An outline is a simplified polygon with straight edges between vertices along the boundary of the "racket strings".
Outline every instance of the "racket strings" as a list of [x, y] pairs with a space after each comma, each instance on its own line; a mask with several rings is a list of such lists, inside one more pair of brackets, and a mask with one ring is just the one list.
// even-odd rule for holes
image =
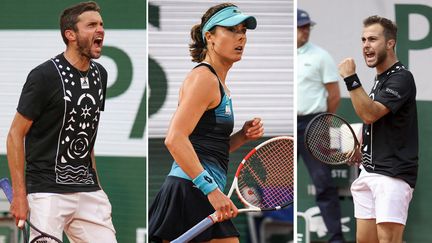
[[30, 242], [31, 243], [53, 243], [60, 242], [50, 237], [44, 236], [39, 236], [41, 237], [37, 237]]
[[42, 234], [33, 238], [30, 242], [31, 243], [62, 243], [62, 241], [53, 236], [51, 236], [47, 234], [39, 232], [37, 232]]
[[258, 149], [246, 162], [238, 178], [238, 185], [243, 198], [252, 205], [262, 209], [271, 208], [284, 205], [292, 201], [294, 196], [293, 185], [294, 185], [293, 178], [294, 165], [293, 160], [293, 141], [290, 139], [280, 139], [266, 144]]
[[309, 125], [305, 135], [305, 141], [312, 155], [319, 160], [329, 164], [340, 164], [346, 162], [350, 157], [355, 149], [355, 136], [345, 121], [333, 115], [323, 115], [313, 120]]

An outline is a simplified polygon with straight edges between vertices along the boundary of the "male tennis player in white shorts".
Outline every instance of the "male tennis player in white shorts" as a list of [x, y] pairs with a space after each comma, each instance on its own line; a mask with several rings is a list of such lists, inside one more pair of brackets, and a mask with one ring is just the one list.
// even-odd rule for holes
[[[29, 216], [31, 223], [42, 231], [61, 239], [64, 231], [71, 242], [111, 243], [116, 242], [115, 232], [111, 218], [111, 205], [106, 194], [101, 188], [98, 181], [93, 147], [95, 142], [100, 116], [100, 112], [104, 110], [107, 82], [107, 71], [99, 64], [92, 60], [100, 57], [104, 38], [104, 30], [99, 6], [94, 2], [82, 2], [64, 10], [60, 18], [61, 35], [66, 45], [65, 51], [33, 69], [28, 76], [23, 88], [15, 116], [10, 129], [7, 141], [7, 155], [12, 181], [14, 198], [11, 205], [11, 212], [17, 223]], [[37, 233], [31, 230], [30, 239], [34, 238]]]
[[356, 113], [364, 122], [362, 134], [361, 159], [361, 173], [351, 186], [351, 190], [354, 201], [355, 216], [357, 220], [357, 242], [361, 243], [386, 242], [402, 243], [404, 227], [406, 223], [409, 205], [417, 179], [418, 161], [418, 132], [416, 102], [416, 88], [413, 76], [397, 58], [395, 52], [397, 26], [390, 20], [377, 16], [370, 16], [363, 21], [364, 27], [362, 37], [363, 47], [362, 51], [367, 67], [375, 68], [377, 72], [372, 90], [369, 95], [364, 90], [356, 73], [354, 60], [350, 58], [343, 60], [339, 66], [339, 71], [345, 82], [351, 98]]

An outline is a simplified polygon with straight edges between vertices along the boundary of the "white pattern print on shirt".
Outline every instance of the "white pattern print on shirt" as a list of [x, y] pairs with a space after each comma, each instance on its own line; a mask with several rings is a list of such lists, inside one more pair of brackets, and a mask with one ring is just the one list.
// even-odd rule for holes
[[91, 151], [97, 131], [100, 113], [100, 107], [103, 101], [103, 96], [101, 78], [100, 73], [96, 64], [91, 61], [89, 73], [90, 71], [88, 86], [83, 88], [78, 75], [73, 75], [79, 71], [65, 63], [58, 59], [51, 60], [55, 65], [59, 73], [63, 85], [65, 109], [62, 128], [59, 135], [57, 150], [55, 171], [56, 175], [56, 183], [63, 184], [94, 184], [93, 175], [90, 169], [92, 165], [91, 160]]
[[[363, 135], [362, 154], [362, 165], [369, 168], [373, 170], [375, 169], [375, 165], [373, 161], [373, 123], [368, 125], [364, 125]], [[388, 70], [384, 79], [379, 80], [377, 75], [375, 78], [375, 82], [373, 87], [369, 95], [372, 100], [375, 100], [375, 95], [382, 89], [381, 86], [383, 86], [385, 81], [389, 78], [390, 75], [396, 72], [406, 68], [402, 65], [398, 65]], [[393, 90], [386, 86], [385, 92], [392, 94], [400, 99], [401, 97], [397, 91]]]
[[[369, 168], [373, 170], [375, 169], [375, 166], [372, 160], [372, 156], [373, 146], [372, 140], [373, 136], [372, 137], [373, 131], [373, 124], [369, 124], [369, 125], [364, 124], [363, 127], [363, 141], [361, 151], [362, 149], [362, 165]], [[369, 96], [373, 101], [375, 97], [375, 91], [379, 83], [379, 80], [375, 80], [375, 83]]]

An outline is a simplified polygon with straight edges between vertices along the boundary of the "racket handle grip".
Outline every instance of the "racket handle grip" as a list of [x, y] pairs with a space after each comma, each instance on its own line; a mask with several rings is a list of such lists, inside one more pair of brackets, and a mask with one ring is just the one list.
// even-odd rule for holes
[[170, 242], [173, 243], [184, 243], [188, 242], [201, 233], [217, 222], [217, 220], [215, 214], [211, 214], [186, 232], [184, 233], [179, 237], [172, 241]]
[[5, 194], [9, 202], [12, 202], [13, 196], [12, 189], [10, 184], [8, 178], [3, 178], [1, 179], [0, 180], [0, 186], [3, 191]]

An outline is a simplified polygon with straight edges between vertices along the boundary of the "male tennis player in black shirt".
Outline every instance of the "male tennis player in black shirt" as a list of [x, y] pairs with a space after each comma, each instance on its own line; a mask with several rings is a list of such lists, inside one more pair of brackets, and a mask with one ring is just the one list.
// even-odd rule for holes
[[[111, 218], [111, 205], [105, 193], [100, 187], [96, 171], [94, 148], [100, 116], [100, 112], [104, 111], [107, 80], [107, 73], [103, 66], [93, 61], [101, 56], [104, 36], [104, 28], [99, 6], [94, 2], [83, 2], [65, 9], [60, 18], [61, 34], [66, 45], [65, 51], [33, 69], [29, 74], [22, 90], [15, 116], [10, 129], [7, 141], [7, 155], [12, 181], [14, 198], [11, 205], [11, 212], [17, 221], [26, 219], [30, 208], [30, 222], [42, 231], [61, 239], [64, 230], [71, 242], [116, 242], [115, 232]], [[31, 230], [30, 237], [32, 240], [37, 234]]]
[[418, 159], [418, 135], [416, 101], [416, 88], [413, 76], [397, 58], [395, 52], [397, 26], [390, 20], [377, 16], [371, 16], [364, 20], [364, 27], [362, 37], [363, 47], [362, 51], [367, 67], [376, 68], [377, 73], [372, 90], [368, 96], [362, 87], [359, 79], [355, 72], [355, 64], [353, 58], [348, 58], [342, 61], [339, 66], [340, 75], [344, 78], [348, 90], [356, 113], [364, 121], [361, 154], [361, 173], [351, 186], [357, 221], [357, 242], [402, 242], [403, 233], [407, 217], [409, 204], [411, 200], [417, 177]]

